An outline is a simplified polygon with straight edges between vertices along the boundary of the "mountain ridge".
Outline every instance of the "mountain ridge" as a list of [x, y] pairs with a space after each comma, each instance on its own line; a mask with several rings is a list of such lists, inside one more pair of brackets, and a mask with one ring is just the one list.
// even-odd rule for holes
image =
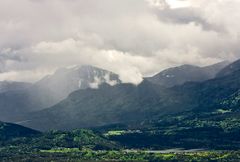
[[205, 81], [211, 79], [213, 79], [219, 71], [227, 65], [230, 63], [226, 61], [225, 61], [214, 64], [202, 67], [191, 65], [186, 64], [179, 66], [166, 69], [151, 77], [145, 78], [148, 80], [152, 82], [152, 83], [159, 84], [166, 87], [172, 87], [174, 86], [183, 84], [187, 82], [200, 82]]

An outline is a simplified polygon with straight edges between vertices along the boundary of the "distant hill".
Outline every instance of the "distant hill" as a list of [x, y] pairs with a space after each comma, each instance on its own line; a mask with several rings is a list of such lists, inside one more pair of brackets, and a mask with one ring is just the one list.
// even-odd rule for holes
[[76, 130], [68, 131], [53, 131], [45, 132], [40, 136], [36, 136], [36, 137], [29, 140], [30, 142], [24, 144], [28, 144], [28, 146], [40, 149], [64, 148], [86, 148], [98, 150], [99, 149], [105, 149], [109, 150], [113, 149], [120, 148], [119, 145], [102, 136], [102, 135], [91, 130], [79, 129], [74, 129]]
[[28, 88], [33, 84], [24, 82], [6, 81], [0, 81], [0, 93], [11, 91], [22, 90], [24, 90]]
[[8, 151], [12, 149], [10, 148], [16, 149], [16, 148], [20, 151], [24, 151], [29, 150], [27, 151], [46, 149], [58, 148], [62, 147], [67, 148], [79, 148], [84, 147], [94, 149], [109, 149], [118, 148], [119, 146], [115, 143], [94, 132], [90, 130], [77, 129], [69, 132], [61, 131], [51, 131], [43, 133], [37, 131], [32, 129], [28, 128], [15, 124], [0, 122], [0, 147]]
[[161, 85], [166, 87], [170, 87], [183, 84], [187, 82], [199, 82], [211, 79], [213, 79], [217, 73], [227, 65], [229, 64], [229, 63], [225, 61], [223, 62], [222, 62], [215, 64], [209, 66], [201, 67], [190, 65], [184, 65], [177, 67], [170, 68], [163, 71], [157, 74], [152, 77], [146, 78], [148, 80], [152, 82], [153, 83]]
[[24, 137], [28, 137], [33, 136], [41, 133], [35, 130], [18, 125], [9, 123], [0, 122], [0, 143], [4, 141], [10, 140], [14, 138]]

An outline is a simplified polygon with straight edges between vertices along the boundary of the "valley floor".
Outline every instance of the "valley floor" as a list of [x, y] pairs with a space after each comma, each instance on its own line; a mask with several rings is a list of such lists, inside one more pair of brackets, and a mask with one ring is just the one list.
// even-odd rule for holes
[[215, 151], [179, 152], [160, 153], [156, 152], [149, 152], [145, 150], [131, 151], [103, 151], [105, 150], [99, 151], [95, 151], [88, 149], [83, 149], [81, 150], [77, 148], [57, 148], [59, 149], [43, 150], [38, 152], [30, 153], [24, 152], [26, 153], [14, 153], [0, 152], [0, 161], [7, 162], [49, 162], [47, 161], [56, 162], [67, 162], [65, 161], [74, 162], [91, 162], [95, 161], [102, 162], [135, 162], [133, 161], [140, 162], [160, 162], [164, 161], [171, 162], [203, 162], [201, 161], [208, 162], [213, 162], [217, 161], [224, 162], [235, 162], [240, 161], [240, 151]]

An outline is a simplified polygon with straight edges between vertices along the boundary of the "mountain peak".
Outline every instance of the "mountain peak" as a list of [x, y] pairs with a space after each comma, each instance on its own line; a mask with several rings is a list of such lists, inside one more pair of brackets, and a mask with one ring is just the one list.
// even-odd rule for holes
[[76, 65], [78, 66], [66, 67], [58, 69], [55, 73], [46, 77], [39, 81], [35, 84], [35, 91], [36, 93], [41, 95], [42, 96], [49, 96], [48, 99], [49, 97], [50, 104], [45, 105], [45, 107], [51, 106], [51, 105], [55, 104], [65, 98], [72, 92], [81, 89], [93, 88], [95, 89], [99, 87], [99, 85], [103, 84], [104, 83], [108, 84], [112, 86], [121, 83], [121, 82], [118, 75], [110, 71], [105, 70], [100, 68], [89, 65]]
[[190, 64], [184, 64], [175, 68], [199, 68], [199, 66], [192, 65]]
[[64, 69], [73, 70], [78, 70], [76, 71], [81, 70], [97, 70], [108, 71], [103, 69], [102, 69], [98, 67], [92, 65], [88, 65], [87, 64], [83, 65], [78, 65], [70, 66]]
[[203, 67], [196, 66], [192, 65], [186, 64], [176, 67], [174, 67], [164, 70], [161, 72], [152, 77], [148, 78], [147, 79], [153, 83], [162, 85], [163, 86], [168, 87], [172, 87], [172, 86], [184, 84], [185, 82], [189, 82], [193, 81], [196, 82], [203, 81], [214, 78], [219, 71], [224, 67], [225, 67], [227, 63], [225, 62], [221, 62], [219, 63]]

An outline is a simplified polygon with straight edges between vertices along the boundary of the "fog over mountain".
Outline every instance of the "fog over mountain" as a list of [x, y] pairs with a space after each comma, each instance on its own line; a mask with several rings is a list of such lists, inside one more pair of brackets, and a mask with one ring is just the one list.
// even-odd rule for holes
[[[70, 93], [80, 89], [85, 89], [90, 88], [97, 89], [101, 84], [105, 83], [110, 85], [111, 86], [121, 83], [121, 82], [118, 75], [109, 71], [88, 65], [83, 65], [85, 66], [77, 66], [69, 68], [61, 68], [57, 70], [54, 74], [50, 75], [47, 76], [35, 83], [32, 89], [31, 90], [34, 95], [42, 96], [43, 97], [42, 102], [45, 103], [43, 107], [47, 107], [57, 103], [67, 97]], [[46, 98], [49, 102], [50, 103], [45, 102]]]
[[6, 81], [4, 82], [0, 82], [0, 109], [1, 113], [0, 116], [0, 120], [6, 121], [10, 121], [15, 120], [15, 118], [29, 112], [40, 110], [54, 105], [67, 97], [71, 93], [77, 90], [82, 89], [96, 89], [102, 84], [108, 84], [109, 86], [113, 86], [121, 83], [118, 75], [112, 72], [102, 69], [88, 65], [78, 66], [65, 68], [61, 68], [51, 75], [46, 76], [37, 82], [32, 84], [26, 83], [10, 82]]
[[33, 82], [39, 80], [44, 76], [53, 73], [57, 68], [75, 65], [93, 65], [119, 74], [120, 78], [123, 82], [129, 82], [137, 84], [141, 82], [143, 77], [147, 77], [157, 73], [162, 70], [168, 68], [188, 64], [199, 66], [204, 66], [226, 60], [234, 60], [239, 57], [240, 49], [239, 45], [240, 23], [238, 22], [239, 16], [238, 12], [240, 4], [239, 0], [217, 0], [213, 1], [205, 0], [125, 0], [118, 1], [106, 0], [99, 1], [95, 0], [53, 0], [49, 1], [43, 0], [22, 0], [17, 2], [13, 0], [0, 1], [0, 80], [27, 81]]

